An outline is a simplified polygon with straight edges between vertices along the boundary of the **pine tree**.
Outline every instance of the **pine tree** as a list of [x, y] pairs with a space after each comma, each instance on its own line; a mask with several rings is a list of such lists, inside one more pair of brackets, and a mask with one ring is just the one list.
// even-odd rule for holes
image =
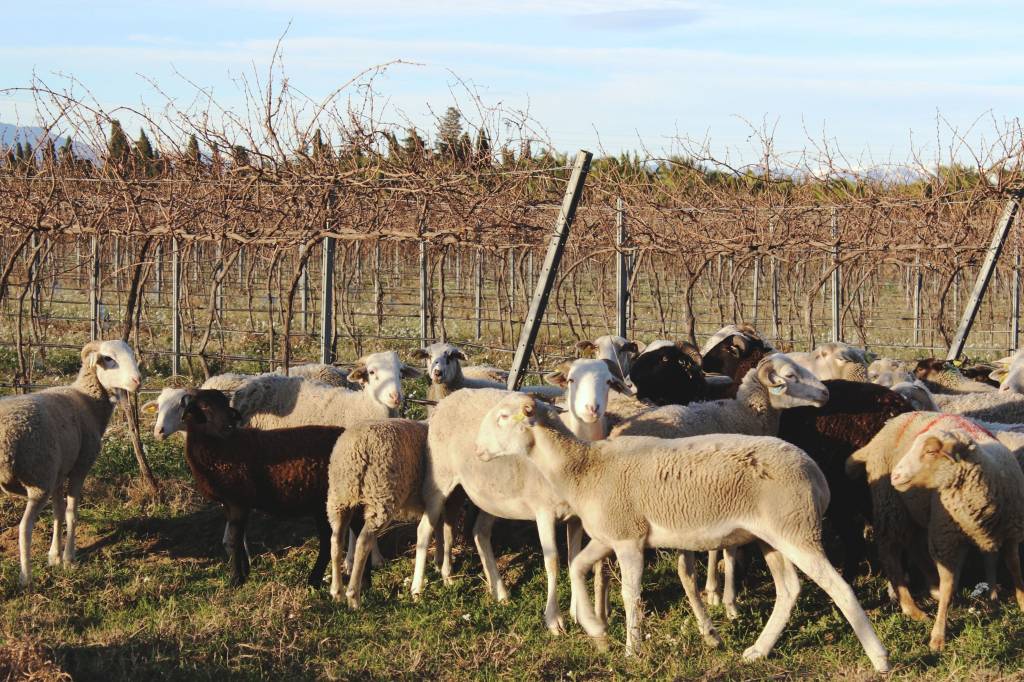
[[197, 166], [201, 165], [201, 156], [198, 141], [195, 134], [191, 134], [186, 146], [186, 158], [188, 162]]
[[17, 141], [14, 150], [15, 160], [19, 166], [23, 164], [25, 159], [25, 152], [21, 142]]
[[463, 132], [459, 138], [456, 150], [456, 158], [459, 163], [465, 163], [469, 161], [473, 154], [473, 143], [468, 132]]
[[223, 170], [223, 158], [216, 143], [211, 143], [211, 172], [214, 177], [221, 177]]
[[461, 114], [456, 107], [448, 107], [444, 115], [438, 124], [436, 146], [437, 152], [443, 157], [453, 160], [458, 160], [459, 143], [462, 133]]
[[330, 156], [330, 148], [328, 144], [324, 142], [321, 131], [318, 127], [315, 133], [312, 145], [312, 156], [315, 161], [322, 161], [328, 159]]
[[476, 159], [482, 162], [489, 162], [491, 154], [491, 143], [487, 131], [481, 127], [478, 131], [476, 138], [474, 153]]
[[111, 122], [111, 128], [110, 137], [108, 141], [108, 158], [109, 162], [122, 167], [126, 166], [130, 162], [131, 149], [129, 141], [123, 130], [119, 121], [114, 118]]
[[73, 168], [75, 164], [75, 160], [71, 138], [66, 138], [60, 149], [58, 158], [60, 165], [68, 169]]
[[415, 128], [408, 128], [407, 134], [402, 143], [402, 147], [404, 152], [408, 158], [416, 159], [424, 157], [425, 152], [425, 141], [420, 137]]
[[232, 162], [235, 167], [245, 167], [250, 165], [250, 158], [247, 149], [241, 145], [235, 145], [231, 147], [232, 157]]
[[138, 168], [142, 169], [146, 176], [152, 176], [155, 171], [156, 154], [144, 130], [140, 129], [139, 137], [135, 144], [136, 161], [138, 165]]
[[52, 137], [48, 136], [45, 143], [43, 160], [45, 164], [52, 168], [56, 167], [57, 163], [57, 157], [56, 148]]
[[402, 153], [402, 148], [394, 132], [392, 131], [386, 131], [384, 134], [388, 147], [388, 159], [394, 161], [400, 158]]

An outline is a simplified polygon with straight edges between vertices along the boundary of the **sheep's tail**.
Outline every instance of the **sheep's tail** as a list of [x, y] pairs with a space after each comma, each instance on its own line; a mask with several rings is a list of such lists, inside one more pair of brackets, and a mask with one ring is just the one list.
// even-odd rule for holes
[[17, 479], [15, 475], [14, 458], [14, 449], [10, 443], [5, 443], [0, 439], [0, 489], [11, 494], [25, 495], [26, 491], [24, 487]]

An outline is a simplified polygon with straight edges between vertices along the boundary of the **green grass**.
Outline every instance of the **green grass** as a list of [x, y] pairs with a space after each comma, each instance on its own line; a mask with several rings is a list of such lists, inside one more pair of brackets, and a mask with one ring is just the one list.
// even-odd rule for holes
[[[774, 590], [758, 561], [754, 561], [741, 594], [740, 619], [729, 623], [719, 607], [711, 610], [725, 644], [716, 651], [704, 647], [681, 593], [671, 552], [651, 553], [644, 579], [646, 641], [642, 657], [623, 656], [623, 616], [614, 582], [609, 652], [598, 652], [574, 624], [561, 638], [548, 635], [541, 620], [546, 581], [533, 530], [526, 524], [499, 524], [497, 548], [512, 600], [498, 606], [487, 597], [475, 551], [462, 548], [457, 557], [455, 586], [445, 587], [431, 565], [425, 597], [417, 604], [408, 595], [413, 530], [408, 526], [396, 528], [381, 540], [385, 554], [396, 558], [374, 574], [361, 611], [355, 612], [303, 584], [316, 550], [309, 522], [254, 516], [249, 543], [256, 557], [249, 582], [238, 590], [227, 587], [228, 570], [220, 543], [223, 521], [219, 510], [193, 493], [177, 439], [161, 444], [146, 440], [150, 460], [163, 485], [164, 501], [152, 505], [135, 479], [132, 451], [114, 430], [87, 484], [79, 531], [80, 563], [69, 571], [45, 566], [49, 513], [40, 520], [34, 542], [34, 592], [17, 589], [16, 532], [22, 501], [9, 496], [0, 499], [0, 675], [6, 672], [52, 678], [63, 671], [80, 680], [368, 679], [424, 678], [459, 679], [703, 678], [748, 679], [782, 678], [859, 679], [872, 677], [871, 668], [848, 625], [819, 589], [805, 580], [798, 607], [774, 652], [765, 662], [744, 663], [739, 656], [755, 639], [770, 610]], [[1024, 617], [1010, 602], [994, 612], [961, 596], [952, 614], [947, 650], [935, 655], [926, 648], [929, 625], [908, 621], [884, 600], [884, 582], [869, 577], [854, 587], [888, 649], [899, 679], [973, 679], [1023, 675]], [[559, 592], [563, 609], [569, 604], [564, 568]]]

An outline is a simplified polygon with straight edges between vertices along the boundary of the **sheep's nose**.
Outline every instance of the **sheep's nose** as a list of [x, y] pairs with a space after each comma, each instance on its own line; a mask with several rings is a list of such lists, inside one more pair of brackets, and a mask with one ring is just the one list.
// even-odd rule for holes
[[392, 391], [387, 394], [387, 398], [390, 403], [395, 406], [399, 405], [400, 399], [399, 395], [397, 391]]
[[589, 414], [594, 415], [598, 415], [598, 406], [595, 404], [589, 404], [585, 406], [585, 409]]
[[435, 379], [440, 379], [442, 375], [442, 371], [438, 368], [434, 368], [431, 372], [432, 377]]

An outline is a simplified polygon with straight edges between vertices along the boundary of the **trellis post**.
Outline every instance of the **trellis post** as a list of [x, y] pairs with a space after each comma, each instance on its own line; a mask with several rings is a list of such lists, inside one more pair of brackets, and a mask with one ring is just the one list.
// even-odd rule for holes
[[1010, 350], [1015, 353], [1019, 346], [1019, 328], [1020, 306], [1020, 283], [1021, 255], [1018, 249], [1015, 258], [1013, 270], [1012, 295]]
[[507, 384], [509, 390], [516, 390], [521, 384], [528, 360], [532, 351], [546, 307], [547, 302], [582, 193], [592, 158], [592, 153], [581, 149], [576, 156], [573, 168], [549, 244], [548, 248], [535, 289], [527, 318], [523, 326]]
[[841, 316], [840, 312], [841, 302], [841, 275], [839, 261], [838, 218], [838, 213], [836, 207], [831, 207], [831, 231], [834, 242], [833, 251], [833, 270], [831, 276], [831, 290], [832, 341], [837, 342], [842, 341]]
[[418, 257], [419, 273], [420, 330], [420, 346], [425, 348], [428, 344], [428, 308], [430, 304], [429, 269], [427, 246], [426, 240], [421, 238], [419, 242], [419, 253]]
[[172, 238], [172, 292], [171, 297], [172, 353], [172, 375], [179, 375], [181, 368], [181, 322], [180, 307], [181, 285], [181, 257], [178, 239]]
[[629, 271], [628, 256], [625, 250], [627, 241], [624, 201], [620, 196], [616, 201], [615, 221], [616, 225], [616, 289], [617, 293], [616, 304], [617, 319], [616, 334], [625, 338], [627, 334], [628, 290]]
[[334, 272], [335, 250], [335, 237], [325, 236], [323, 240], [321, 302], [321, 318], [320, 361], [324, 364], [330, 364], [334, 361], [333, 344], [334, 318]]
[[90, 287], [90, 339], [99, 339], [101, 335], [99, 307], [100, 303], [99, 298], [99, 288], [100, 268], [98, 235], [92, 235], [91, 252]]

